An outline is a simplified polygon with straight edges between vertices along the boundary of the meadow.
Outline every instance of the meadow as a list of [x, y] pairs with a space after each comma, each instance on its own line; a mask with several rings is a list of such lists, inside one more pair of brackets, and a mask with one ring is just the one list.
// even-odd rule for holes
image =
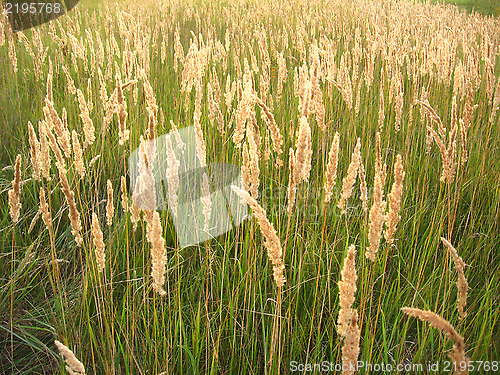
[[497, 0], [445, 0], [446, 3], [454, 4], [468, 11], [475, 11], [481, 14], [488, 16], [492, 15], [496, 16], [500, 15], [500, 2]]
[[[401, 0], [227, 1], [138, 1], [79, 3], [73, 10], [51, 22], [20, 32], [13, 32], [4, 13], [0, 20], [0, 374], [196, 374], [381, 373], [381, 366], [399, 366], [400, 374], [496, 373], [500, 359], [500, 77], [500, 19], [492, 13], [471, 13], [454, 5]], [[192, 158], [200, 169], [200, 212], [206, 233], [218, 217], [214, 204], [215, 182], [208, 178], [218, 162], [238, 167], [242, 175], [226, 192], [249, 210], [242, 223], [201, 243], [183, 246], [177, 214], [183, 198], [179, 168], [182, 142], [177, 136], [192, 127]], [[166, 144], [167, 176], [165, 190], [170, 209], [157, 208], [157, 160], [165, 150], [148, 147], [164, 134], [173, 134]], [[140, 158], [137, 179], [130, 174], [128, 162], [136, 149]], [[355, 370], [339, 365], [361, 362]]]

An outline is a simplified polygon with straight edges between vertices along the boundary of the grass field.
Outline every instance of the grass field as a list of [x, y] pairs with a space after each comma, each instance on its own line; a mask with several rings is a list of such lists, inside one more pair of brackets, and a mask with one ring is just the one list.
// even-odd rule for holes
[[[399, 366], [402, 374], [496, 373], [500, 356], [500, 147], [500, 38], [498, 17], [487, 17], [498, 10], [478, 5], [475, 15], [451, 5], [380, 0], [271, 2], [230, 0], [226, 1], [85, 2], [57, 20], [14, 34], [2, 14], [0, 35], [0, 374], [83, 374], [76, 356], [88, 374], [269, 374], [341, 372], [337, 366], [358, 360], [365, 364], [354, 372], [378, 375], [381, 366]], [[190, 224], [178, 221], [177, 210], [190, 192], [175, 166], [190, 155], [200, 171], [200, 232], [208, 232], [219, 225], [220, 212], [214, 209], [217, 184], [207, 177], [219, 162], [242, 169], [236, 183], [249, 193], [235, 189], [228, 192], [250, 211], [242, 224], [195, 245], [183, 246], [179, 232]], [[146, 142], [170, 133], [176, 143], [153, 154]], [[138, 180], [131, 177], [127, 164], [136, 148], [141, 158]], [[194, 134], [184, 152], [175, 136], [192, 127]], [[170, 210], [157, 208], [158, 190], [167, 194]], [[168, 159], [166, 172], [157, 169], [161, 157]], [[167, 172], [165, 187], [153, 180]]]
[[500, 15], [500, 1], [496, 0], [445, 0], [446, 3], [454, 4], [469, 11], [474, 10], [477, 12], [487, 16], [491, 15], [496, 16]]

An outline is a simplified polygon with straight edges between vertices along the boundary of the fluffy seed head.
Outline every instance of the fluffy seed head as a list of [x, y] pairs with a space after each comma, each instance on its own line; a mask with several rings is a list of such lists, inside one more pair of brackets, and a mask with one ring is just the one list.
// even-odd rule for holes
[[451, 360], [457, 363], [457, 369], [455, 373], [457, 375], [464, 375], [468, 374], [468, 366], [465, 366], [465, 371], [460, 370], [459, 364], [464, 363], [467, 365], [469, 361], [465, 354], [465, 346], [464, 339], [454, 328], [450, 323], [440, 316], [430, 311], [426, 311], [415, 308], [407, 307], [403, 307], [401, 311], [410, 316], [419, 318], [420, 320], [428, 322], [433, 327], [438, 329], [442, 332], [449, 338], [454, 341], [453, 352], [448, 354]]
[[83, 364], [81, 363], [70, 349], [59, 341], [55, 340], [54, 342], [60, 353], [64, 358], [66, 363], [66, 367], [67, 371], [76, 375], [85, 375], [85, 369]]
[[467, 300], [467, 295], [468, 283], [464, 273], [465, 262], [463, 260], [458, 254], [457, 250], [453, 246], [449, 241], [442, 237], [440, 239], [449, 251], [453, 259], [458, 275], [457, 286], [458, 290], [457, 307], [459, 314], [460, 321], [468, 315], [464, 311]]
[[232, 185], [232, 190], [250, 206], [259, 224], [261, 232], [265, 239], [264, 245], [267, 250], [269, 258], [273, 266], [273, 276], [278, 287], [282, 287], [286, 281], [284, 274], [284, 266], [282, 258], [282, 250], [281, 243], [272, 223], [267, 218], [265, 210], [259, 204], [248, 192], [241, 189], [236, 186]]
[[103, 233], [101, 229], [97, 215], [94, 211], [92, 214], [92, 220], [91, 231], [94, 245], [95, 249], [96, 260], [98, 267], [98, 271], [101, 272], [105, 269], [105, 246], [103, 238]]
[[337, 331], [341, 336], [345, 336], [353, 313], [352, 305], [353, 305], [355, 298], [357, 277], [355, 265], [355, 256], [356, 252], [355, 245], [351, 244], [348, 249], [343, 268], [341, 272], [341, 281], [338, 282], [339, 290], [339, 303], [340, 307], [338, 319]]
[[12, 182], [12, 189], [8, 191], [9, 207], [9, 212], [12, 219], [14, 223], [18, 223], [21, 206], [20, 200], [21, 184], [21, 173], [20, 169], [21, 159], [21, 154], [17, 155], [14, 170], [14, 178]]

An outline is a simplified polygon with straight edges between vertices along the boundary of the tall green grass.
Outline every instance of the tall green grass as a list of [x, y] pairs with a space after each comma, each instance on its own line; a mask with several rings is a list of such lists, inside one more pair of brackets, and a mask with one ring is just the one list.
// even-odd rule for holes
[[[52, 181], [42, 183], [50, 190], [59, 273], [54, 272], [49, 235], [41, 220], [31, 222], [37, 211], [40, 183], [31, 180], [27, 123], [41, 120], [48, 64], [42, 66], [41, 81], [34, 78], [32, 61], [20, 42], [16, 42], [19, 72], [11, 71], [6, 45], [0, 48], [0, 164], [0, 373], [39, 374], [66, 373], [53, 342], [56, 338], [72, 349], [91, 374], [249, 374], [290, 372], [290, 363], [341, 363], [341, 341], [336, 332], [340, 271], [349, 243], [357, 246], [358, 291], [355, 304], [362, 323], [360, 360], [369, 363], [444, 363], [449, 345], [440, 333], [406, 317], [399, 308], [413, 306], [434, 311], [450, 321], [466, 339], [467, 355], [477, 362], [499, 360], [500, 216], [499, 153], [500, 134], [496, 123], [487, 123], [492, 106], [486, 98], [484, 81], [473, 99], [479, 106], [469, 133], [469, 159], [449, 185], [440, 183], [441, 158], [435, 144], [429, 156], [425, 152], [425, 128], [417, 107], [411, 107], [412, 85], [405, 73], [405, 106], [401, 131], [394, 132], [394, 110], [387, 104], [386, 122], [382, 132], [382, 156], [388, 166], [386, 193], [391, 183], [396, 154], [401, 153], [405, 164], [404, 199], [394, 246], [383, 243], [375, 264], [364, 257], [369, 223], [357, 195], [350, 200], [349, 214], [341, 216], [335, 204], [340, 195], [338, 178], [333, 201], [327, 208], [322, 205], [323, 174], [329, 145], [336, 130], [340, 133], [339, 177], [344, 177], [357, 137], [362, 137], [362, 153], [369, 187], [373, 184], [379, 96], [384, 94], [388, 103], [388, 87], [381, 93], [382, 61], [377, 57], [373, 87], [361, 91], [360, 116], [348, 110], [338, 90], [323, 88], [328, 128], [324, 136], [312, 120], [314, 157], [310, 183], [300, 187], [288, 234], [286, 208], [288, 147], [294, 147], [298, 118], [298, 100], [294, 95], [292, 72], [302, 57], [289, 38], [290, 48], [285, 51], [289, 70], [282, 101], [276, 104], [273, 112], [285, 139], [284, 168], [278, 168], [273, 160], [261, 164], [261, 201], [284, 243], [287, 234], [286, 277], [282, 303], [281, 364], [268, 367], [277, 291], [257, 223], [250, 219], [233, 230], [206, 243], [182, 249], [178, 247], [174, 226], [167, 210], [161, 213], [167, 245], [166, 297], [161, 298], [152, 291], [150, 276], [151, 260], [143, 222], [134, 233], [128, 214], [124, 216], [117, 193], [129, 153], [139, 146], [139, 138], [148, 126], [140, 79], [137, 104], [130, 89], [126, 93], [131, 141], [124, 147], [119, 146], [116, 119], [107, 132], [100, 132], [104, 112], [98, 97], [98, 77], [92, 70], [85, 72], [80, 60], [77, 73], [71, 68], [76, 86], [86, 91], [87, 78], [92, 79], [96, 141], [85, 153], [86, 163], [100, 154], [82, 181], [71, 168], [69, 174], [82, 217], [85, 243], [80, 249], [75, 245], [54, 167]], [[160, 45], [151, 45], [150, 80], [164, 117], [156, 129], [158, 136], [170, 131], [169, 119], [181, 127], [192, 125], [194, 95], [186, 111], [180, 88], [181, 75], [173, 70], [173, 51], [169, 48], [165, 64], [154, 52]], [[209, 161], [241, 164], [241, 155], [231, 142], [231, 128], [223, 136], [210, 123], [205, 102], [202, 119]], [[449, 237], [467, 264], [465, 272], [469, 282], [468, 317], [459, 322], [456, 307], [456, 274], [451, 260], [438, 238]], [[178, 23], [185, 53], [192, 35], [204, 31], [185, 6], [164, 9], [143, 20], [143, 27], [152, 28], [165, 16]], [[13, 175], [10, 166], [19, 152], [23, 157], [22, 217], [15, 227], [8, 216], [7, 194]], [[225, 26], [223, 9], [246, 16], [258, 7], [251, 3], [232, 8], [223, 2], [193, 5], [214, 27], [215, 35], [223, 41]], [[82, 129], [77, 102], [67, 91], [64, 74], [54, 76], [53, 92], [57, 110], [67, 109], [70, 129]], [[99, 211], [106, 241], [106, 271], [98, 274], [90, 236], [90, 213]], [[425, 76], [421, 83], [430, 91], [430, 100], [446, 124], [449, 119], [453, 89]], [[104, 20], [115, 18], [102, 8], [80, 6], [60, 23], [64, 26], [79, 18], [82, 37], [93, 16], [104, 21], [92, 33], [108, 34]], [[113, 182], [117, 210], [112, 228], [103, 227], [107, 178]], [[223, 90], [228, 71], [233, 78], [238, 74], [230, 54], [226, 75], [219, 64], [213, 65]], [[40, 31], [53, 63], [61, 53], [42, 26]], [[293, 19], [265, 18], [268, 32]], [[173, 33], [161, 35], [172, 47]], [[325, 11], [322, 7], [315, 16], [320, 24]], [[226, 123], [233, 117], [223, 109]], [[338, 57], [347, 48], [339, 46]], [[409, 111], [415, 116], [410, 126]], [[32, 41], [32, 31], [25, 34]], [[272, 79], [272, 93], [277, 80]]]

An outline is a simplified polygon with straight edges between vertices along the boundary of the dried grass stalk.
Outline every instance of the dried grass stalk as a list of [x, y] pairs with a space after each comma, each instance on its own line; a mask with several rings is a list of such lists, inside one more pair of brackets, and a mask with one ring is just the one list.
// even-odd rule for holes
[[247, 120], [250, 116], [250, 113], [253, 109], [253, 104], [252, 97], [250, 93], [244, 90], [242, 94], [242, 97], [238, 104], [235, 115], [235, 119], [236, 123], [235, 130], [232, 138], [233, 142], [237, 148], [241, 147], [242, 142], [244, 137], [245, 129], [245, 124]]
[[16, 158], [14, 169], [14, 178], [12, 182], [12, 188], [8, 192], [9, 209], [9, 213], [14, 223], [18, 223], [20, 213], [21, 205], [20, 201], [21, 185], [21, 173], [20, 169], [21, 161], [21, 156], [19, 153]]
[[49, 56], [49, 65], [47, 79], [47, 86], [46, 84], [47, 90], [47, 98], [49, 101], [53, 101], [53, 68], [52, 61]]
[[[115, 113], [119, 114], [118, 95], [118, 91], [115, 87], [115, 89], [112, 93], [110, 98], [106, 101], [105, 107], [105, 111], [104, 122], [103, 126], [107, 131]], [[122, 138], [119, 139], [122, 140]]]
[[40, 121], [39, 124], [40, 148], [40, 153], [38, 158], [37, 158], [42, 176], [49, 181], [51, 179], [50, 174], [51, 162], [50, 149], [47, 137], [47, 129], [45, 121]]
[[467, 301], [467, 295], [468, 283], [464, 273], [465, 262], [463, 260], [458, 254], [457, 250], [453, 246], [449, 241], [442, 237], [440, 239], [449, 251], [453, 259], [458, 275], [457, 285], [458, 293], [457, 304], [457, 308], [459, 312], [459, 318], [460, 320], [464, 319], [468, 314], [464, 311]]
[[75, 94], [77, 93], [77, 90], [75, 86], [74, 81], [66, 65], [63, 64], [62, 67], [63, 72], [64, 72], [67, 79], [68, 89], [69, 92], [74, 95]]
[[111, 226], [113, 222], [114, 212], [115, 211], [113, 195], [113, 187], [111, 182], [108, 178], [107, 183], [107, 201], [106, 210], [107, 226]]
[[130, 132], [126, 127], [126, 120], [128, 115], [127, 110], [127, 104], [124, 98], [121, 77], [119, 73], [117, 73], [116, 78], [116, 103], [118, 111], [119, 127], [119, 144], [123, 146], [129, 138]]
[[[478, 107], [477, 103], [473, 107], [471, 103], [472, 101], [472, 96], [468, 96], [464, 109], [462, 118], [459, 120], [460, 128], [460, 132], [462, 148], [461, 163], [462, 165], [466, 163], [468, 159], [468, 154], [467, 147], [468, 139], [467, 141], [468, 130], [471, 124], [473, 113]], [[500, 89], [499, 94], [500, 96]]]
[[[450, 323], [440, 316], [430, 311], [426, 311], [415, 308], [407, 307], [403, 307], [402, 310], [405, 314], [418, 318], [429, 323], [433, 327], [438, 329], [455, 342], [453, 348], [453, 352], [449, 354], [450, 359], [457, 363], [456, 375], [464, 375], [468, 374], [468, 366], [469, 358], [466, 357], [465, 352], [465, 346], [464, 339], [454, 328]], [[460, 368], [462, 363], [465, 364], [465, 369], [463, 372]]]
[[497, 84], [495, 90], [495, 94], [493, 99], [493, 103], [491, 113], [489, 119], [489, 123], [493, 125], [496, 115], [496, 114], [500, 106], [500, 77], [497, 81]]
[[178, 201], [178, 191], [180, 183], [179, 177], [179, 173], [180, 161], [176, 157], [174, 150], [172, 146], [171, 136], [167, 136], [166, 139], [167, 168], [166, 172], [167, 180], [167, 187], [168, 201], [169, 207], [175, 217], [177, 217]]
[[148, 219], [146, 228], [147, 238], [151, 245], [152, 269], [151, 275], [153, 278], [153, 289], [162, 296], [166, 294], [165, 290], [163, 288], [165, 278], [164, 273], [165, 273], [166, 255], [165, 240], [162, 234], [162, 227], [159, 214], [157, 211], [153, 211], [151, 216]]
[[58, 114], [54, 107], [54, 103], [46, 98], [45, 99], [45, 105], [43, 109], [46, 119], [46, 123], [51, 124], [50, 128], [53, 127], [58, 138], [57, 140], [59, 145], [67, 158], [71, 155], [71, 148], [70, 135], [68, 130], [64, 122], [60, 119]]
[[196, 149], [197, 156], [201, 167], [206, 167], [206, 145], [203, 132], [200, 121], [201, 115], [201, 94], [202, 96], [201, 88], [197, 88], [196, 93], [195, 109], [194, 118], [195, 133]]
[[69, 207], [69, 216], [71, 224], [71, 232], [75, 237], [75, 241], [79, 247], [83, 242], [83, 238], [81, 237], [81, 233], [82, 228], [80, 218], [80, 214], [76, 206], [75, 197], [74, 193], [71, 189], [65, 172], [63, 169], [59, 169], [59, 176], [62, 184], [62, 188], [61, 188]]
[[59, 341], [55, 340], [54, 342], [58, 349], [60, 353], [64, 358], [66, 363], [66, 369], [70, 375], [85, 375], [85, 370], [84, 365], [80, 362], [72, 351], [66, 346]]
[[[247, 137], [249, 148], [248, 146], [250, 180], [249, 178], [249, 191], [254, 198], [258, 199], [260, 181], [259, 177], [260, 173], [259, 160], [259, 154], [258, 143], [260, 143], [260, 135], [255, 131], [251, 121], [247, 123]], [[253, 120], [254, 118], [256, 124], [255, 114], [252, 114]], [[256, 139], [258, 140], [256, 143]]]
[[152, 162], [148, 155], [146, 142], [141, 138], [139, 157], [139, 171], [133, 194], [133, 205], [137, 205], [140, 209], [147, 210], [152, 210], [156, 209], [156, 190], [155, 182], [152, 170]]
[[366, 179], [366, 175], [364, 165], [362, 161], [361, 160], [358, 172], [358, 174], [360, 181], [360, 196], [362, 203], [362, 207], [365, 213], [368, 211], [368, 191]]
[[405, 174], [403, 169], [402, 158], [399, 153], [396, 158], [396, 162], [394, 168], [394, 180], [391, 191], [388, 196], [388, 200], [389, 210], [386, 216], [386, 229], [384, 233], [384, 236], [387, 243], [392, 244], [394, 239], [393, 238], [397, 225], [401, 218], [399, 214], [400, 209], [401, 205], [401, 199], [403, 187], [403, 181]]
[[209, 234], [211, 214], [212, 204], [210, 192], [210, 186], [208, 176], [204, 171], [202, 181], [202, 194], [200, 198], [203, 208], [203, 214], [205, 219], [204, 224], [204, 232]]
[[426, 109], [430, 118], [438, 127], [438, 133], [433, 129], [431, 125], [427, 125], [427, 129], [428, 139], [434, 139], [440, 151], [443, 165], [443, 170], [440, 179], [441, 182], [445, 182], [452, 183], [454, 176], [456, 167], [457, 151], [457, 139], [458, 129], [456, 96], [454, 96], [452, 100], [452, 106], [451, 129], [448, 133], [448, 146], [446, 146], [446, 138], [447, 130], [443, 125], [442, 121], [435, 111], [430, 105], [427, 99], [424, 101], [417, 100], [416, 102]]
[[294, 173], [294, 178], [297, 184], [303, 181], [308, 181], [311, 168], [312, 152], [312, 146], [311, 129], [307, 120], [303, 115], [299, 120], [299, 127], [296, 144], [295, 158]]
[[46, 200], [45, 190], [42, 186], [40, 189], [40, 211], [42, 215], [42, 219], [48, 230], [51, 231], [52, 227], [52, 219], [50, 211], [50, 208]]
[[131, 216], [130, 218], [133, 225], [133, 231], [136, 231], [137, 229], [138, 223], [140, 219], [141, 210], [139, 206], [137, 205], [133, 196], [132, 197], [132, 203], [129, 208], [129, 209]]
[[39, 161], [41, 151], [40, 150], [40, 143], [37, 138], [34, 128], [30, 121], [28, 121], [29, 136], [30, 150], [30, 155], [31, 163], [33, 170], [33, 178], [38, 181], [40, 181], [40, 175], [41, 171], [40, 160]]
[[94, 211], [92, 215], [91, 234], [92, 233], [93, 242], [95, 249], [96, 260], [98, 268], [98, 272], [101, 273], [105, 268], [105, 246], [103, 238], [103, 233], [101, 229], [97, 215]]
[[360, 340], [360, 328], [358, 325], [358, 313], [355, 308], [353, 311], [347, 328], [343, 346], [342, 347], [342, 369], [343, 367], [342, 375], [352, 375], [356, 371], [351, 369], [356, 369], [359, 355], [360, 348], [359, 344]]
[[386, 176], [385, 165], [382, 167], [380, 147], [380, 133], [377, 133], [376, 138], [376, 146], [377, 150], [376, 153], [376, 160], [373, 195], [374, 197], [371, 209], [369, 215], [369, 221], [370, 219], [368, 238], [370, 245], [366, 250], [366, 257], [371, 260], [374, 261], [379, 248], [380, 240], [382, 236], [382, 230], [385, 219], [385, 211], [386, 203], [383, 199], [383, 190]]
[[250, 191], [251, 175], [250, 167], [249, 166], [250, 162], [250, 158], [247, 145], [246, 142], [243, 146], [242, 153], [241, 182], [243, 187], [245, 191]]
[[92, 145], [95, 140], [95, 130], [92, 119], [90, 117], [88, 107], [83, 94], [81, 90], [77, 88], [77, 96], [79, 104], [80, 112], [80, 116], [82, 120], [83, 124], [83, 131], [85, 136], [85, 140], [83, 146], [84, 150], [88, 145]]
[[56, 158], [56, 167], [60, 170], [66, 173], [66, 164], [61, 150], [57, 143], [56, 139], [51, 130], [47, 129], [46, 135], [47, 135], [49, 145], [52, 150], [53, 151]]
[[379, 130], [380, 132], [383, 128], [384, 123], [385, 119], [385, 101], [384, 90], [383, 81], [382, 81], [379, 98], [379, 103], [378, 122]]
[[121, 176], [121, 194], [122, 206], [125, 213], [129, 212], [128, 211], [128, 202], [127, 185], [125, 176]]
[[259, 105], [263, 111], [265, 115], [264, 119], [267, 119], [266, 124], [271, 134], [272, 143], [273, 149], [278, 155], [278, 156], [282, 154], [283, 138], [281, 134], [280, 130], [276, 123], [273, 115], [269, 107], [265, 104], [263, 100], [255, 95], [252, 95], [257, 105]]
[[337, 330], [340, 336], [345, 336], [353, 313], [352, 305], [355, 299], [355, 294], [357, 289], [356, 285], [357, 277], [355, 265], [355, 258], [356, 252], [355, 245], [351, 244], [348, 249], [347, 253], [341, 273], [341, 279], [338, 283], [339, 289], [339, 302], [340, 308], [338, 318]]
[[144, 93], [145, 93], [147, 108], [146, 108], [148, 112], [153, 119], [153, 127], [149, 129], [149, 140], [154, 139], [154, 128], [157, 123], [157, 119], [158, 107], [156, 103], [156, 100], [153, 89], [149, 81], [146, 73], [144, 69], [142, 69], [140, 74], [143, 80]]
[[341, 208], [341, 214], [346, 214], [346, 203], [352, 194], [353, 189], [361, 163], [361, 139], [358, 137], [356, 145], [351, 158], [351, 161], [348, 168], [347, 176], [343, 178], [342, 191], [341, 197], [337, 205], [340, 210]]
[[83, 158], [83, 152], [78, 138], [78, 134], [74, 129], [72, 132], [72, 142], [74, 157], [74, 163], [77, 171], [81, 179], [85, 176], [86, 169], [85, 166]]
[[287, 198], [288, 204], [287, 209], [288, 215], [291, 215], [292, 210], [295, 203], [297, 188], [297, 183], [295, 179], [295, 170], [296, 160], [294, 150], [290, 147], [289, 160], [289, 167], [290, 171], [289, 176], [289, 182], [287, 190]]
[[280, 240], [272, 223], [267, 218], [265, 210], [259, 204], [247, 191], [243, 190], [236, 186], [232, 185], [232, 190], [250, 206], [259, 224], [261, 232], [265, 239], [264, 245], [267, 250], [268, 256], [273, 266], [273, 277], [278, 287], [282, 287], [286, 281], [284, 274], [284, 266], [282, 258], [282, 249]]
[[423, 100], [425, 101], [417, 100], [416, 99], [416, 103], [422, 105], [422, 106], [427, 112], [431, 120], [437, 124], [440, 137], [445, 139], [446, 133], [446, 129], [443, 124], [441, 119], [429, 102], [428, 99]]
[[331, 199], [336, 181], [337, 173], [338, 160], [339, 144], [339, 133], [336, 131], [333, 142], [330, 149], [329, 154], [328, 162], [326, 167], [324, 188], [325, 192], [324, 203], [328, 203]]

